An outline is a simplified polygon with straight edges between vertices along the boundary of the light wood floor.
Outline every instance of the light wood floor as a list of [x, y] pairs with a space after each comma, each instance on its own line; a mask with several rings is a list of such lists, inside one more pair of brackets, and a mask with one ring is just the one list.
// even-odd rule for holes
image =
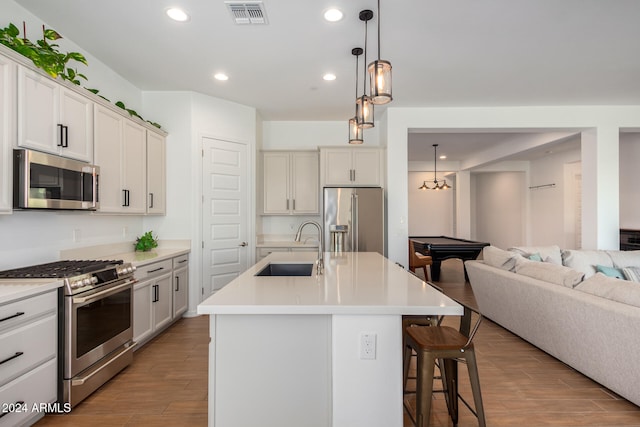
[[[487, 423], [489, 427], [585, 426], [611, 427], [616, 426], [640, 426], [640, 408], [623, 399], [495, 324], [485, 320], [481, 326], [475, 341]], [[135, 353], [134, 363], [66, 415], [48, 415], [35, 426], [110, 426], [207, 426], [207, 383], [208, 321], [204, 315], [196, 318], [182, 319], [160, 336]], [[446, 293], [471, 304], [475, 304], [470, 285], [464, 282], [461, 263], [457, 259], [444, 262], [440, 283]], [[432, 427], [453, 426], [447, 415], [442, 395], [436, 395], [431, 420]], [[477, 426], [476, 420], [465, 407], [461, 407], [459, 427]], [[460, 391], [472, 401], [463, 365], [460, 371]], [[405, 416], [405, 427], [411, 423]]]

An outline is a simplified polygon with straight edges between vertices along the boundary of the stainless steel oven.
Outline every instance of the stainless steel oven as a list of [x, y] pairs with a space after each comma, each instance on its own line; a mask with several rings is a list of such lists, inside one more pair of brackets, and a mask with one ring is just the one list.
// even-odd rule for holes
[[64, 279], [64, 286], [60, 289], [59, 338], [59, 402], [68, 403], [73, 407], [131, 363], [133, 356], [133, 302], [134, 268], [131, 264], [120, 261], [91, 261], [62, 261], [0, 272], [0, 279], [12, 279], [27, 278], [31, 279], [48, 278]]
[[14, 184], [13, 199], [14, 208], [25, 209], [60, 209], [83, 210], [95, 210], [99, 208], [99, 200], [98, 195], [99, 167], [82, 162], [36, 151], [23, 149], [14, 149]]

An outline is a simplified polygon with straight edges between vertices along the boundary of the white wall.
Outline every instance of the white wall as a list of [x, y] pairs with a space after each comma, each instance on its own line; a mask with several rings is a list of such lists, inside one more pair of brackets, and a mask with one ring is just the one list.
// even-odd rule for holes
[[[455, 220], [454, 203], [455, 197], [455, 184], [450, 179], [446, 182], [454, 188], [454, 189], [437, 191], [431, 190], [421, 190], [417, 188], [426, 180], [429, 187], [434, 179], [433, 172], [409, 172], [408, 177], [408, 189], [409, 193], [408, 197], [409, 207], [408, 213], [409, 229], [408, 227], [409, 236], [438, 236], [442, 235], [451, 236], [455, 236], [454, 218]], [[441, 175], [437, 179], [444, 179]]]
[[505, 249], [510, 247], [524, 244], [524, 228], [526, 187], [525, 174], [521, 172], [497, 172], [493, 173], [484, 173], [472, 174], [476, 193], [475, 198], [475, 219], [476, 223], [475, 238], [480, 241], [489, 242], [493, 245]]
[[638, 187], [640, 183], [640, 133], [622, 133], [620, 136], [620, 167], [619, 171], [620, 177], [620, 228], [640, 229], [640, 200]]
[[[201, 204], [199, 196], [202, 192], [202, 137], [208, 137], [229, 141], [246, 143], [249, 148], [248, 168], [250, 172], [248, 194], [250, 210], [247, 218], [254, 218], [255, 176], [256, 112], [254, 108], [192, 92], [145, 92], [143, 96], [145, 109], [161, 118], [163, 126], [169, 133], [167, 140], [167, 215], [160, 217], [144, 217], [144, 225], [157, 231], [160, 238], [191, 239], [189, 306], [187, 315], [195, 315], [197, 305], [200, 301], [202, 284], [202, 219]], [[254, 224], [250, 222], [247, 236], [255, 235]], [[251, 240], [249, 249], [250, 253], [255, 253], [255, 242]]]
[[567, 218], [574, 218], [575, 206], [564, 203], [567, 198], [574, 199], [570, 193], [574, 190], [569, 182], [565, 182], [565, 165], [580, 162], [580, 149], [550, 155], [531, 162], [530, 171], [530, 181], [528, 185], [532, 187], [555, 183], [555, 186], [528, 190], [528, 195], [530, 199], [530, 215], [531, 237], [530, 244], [539, 246], [558, 245], [562, 248], [575, 248], [575, 242], [574, 233], [566, 234], [565, 229]]

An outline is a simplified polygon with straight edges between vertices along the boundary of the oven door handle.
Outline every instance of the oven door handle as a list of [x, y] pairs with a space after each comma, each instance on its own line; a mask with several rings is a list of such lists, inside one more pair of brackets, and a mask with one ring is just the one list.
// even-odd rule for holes
[[84, 384], [89, 380], [95, 375], [100, 373], [112, 363], [118, 359], [121, 356], [128, 352], [133, 351], [131, 350], [138, 344], [134, 342], [119, 353], [115, 356], [110, 359], [107, 363], [103, 365], [98, 369], [92, 372], [84, 377], [76, 377], [71, 380], [71, 386], [80, 386]]
[[129, 280], [124, 283], [104, 291], [99, 292], [86, 297], [73, 297], [72, 300], [74, 304], [90, 303], [114, 294], [128, 287], [130, 287], [137, 281], [133, 280]]

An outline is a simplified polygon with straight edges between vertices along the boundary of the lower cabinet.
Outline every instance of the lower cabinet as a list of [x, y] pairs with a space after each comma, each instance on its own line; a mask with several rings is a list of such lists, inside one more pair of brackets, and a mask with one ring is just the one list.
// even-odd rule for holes
[[185, 312], [187, 311], [188, 305], [188, 286], [189, 282], [188, 269], [188, 255], [184, 255], [184, 256], [173, 258], [173, 318], [175, 319], [181, 316]]
[[43, 416], [44, 412], [33, 411], [34, 405], [48, 404], [57, 401], [57, 336], [58, 332], [57, 315], [57, 290], [15, 301], [0, 304], [0, 401], [4, 406], [0, 410], [0, 426], [30, 425]]
[[139, 283], [134, 285], [133, 296], [134, 305], [133, 340], [138, 344], [137, 349], [142, 344], [152, 338], [180, 317], [188, 309], [188, 255], [182, 255], [175, 258], [144, 265], [137, 268], [135, 276]]

